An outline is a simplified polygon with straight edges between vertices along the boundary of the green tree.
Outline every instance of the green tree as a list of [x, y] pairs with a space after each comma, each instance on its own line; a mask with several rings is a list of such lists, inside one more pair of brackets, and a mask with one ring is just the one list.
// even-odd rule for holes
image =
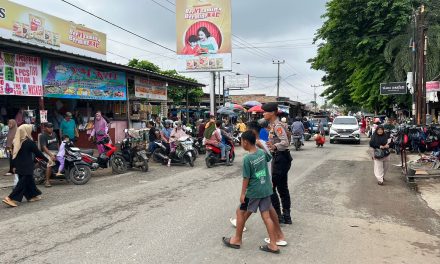
[[[147, 70], [174, 78], [192, 82], [197, 83], [197, 80], [180, 75], [176, 70], [161, 70], [160, 67], [149, 61], [133, 59], [129, 61], [128, 66], [141, 69]], [[174, 101], [174, 103], [178, 104], [185, 100], [186, 100], [186, 88], [177, 86], [170, 84], [168, 87], [168, 98]], [[203, 97], [204, 93], [202, 88], [188, 88], [188, 97], [190, 103], [195, 103], [200, 102], [201, 98]]]

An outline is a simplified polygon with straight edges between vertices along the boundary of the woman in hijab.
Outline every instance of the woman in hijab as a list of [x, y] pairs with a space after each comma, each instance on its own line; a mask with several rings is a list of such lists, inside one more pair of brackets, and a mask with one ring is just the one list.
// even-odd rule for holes
[[6, 146], [6, 150], [9, 154], [9, 159], [10, 167], [9, 171], [5, 174], [5, 176], [9, 176], [13, 174], [12, 152], [13, 146], [13, 142], [17, 129], [17, 124], [15, 120], [14, 119], [10, 119], [8, 122], [8, 126], [9, 128], [7, 136]]
[[[3, 199], [3, 203], [15, 208], [17, 205], [16, 201], [21, 202], [24, 196], [29, 202], [32, 202], [40, 200], [41, 191], [36, 186], [33, 176], [34, 160], [33, 155], [48, 162], [48, 160], [38, 148], [31, 136], [32, 129], [32, 125], [24, 124], [19, 127], [13, 141], [13, 162], [16, 172], [18, 175], [19, 180], [16, 186], [11, 193], [11, 194]], [[18, 164], [21, 166], [16, 166]]]
[[[186, 132], [183, 130], [182, 123], [179, 121], [176, 122], [176, 126], [171, 132], [169, 141], [170, 143], [170, 155], [171, 157], [172, 153], [176, 152], [176, 148], [177, 146], [176, 141], [177, 141], [182, 138], [187, 136]], [[171, 159], [169, 159], [168, 162], [168, 166], [172, 165], [171, 164]]]
[[389, 141], [388, 135], [384, 132], [384, 128], [382, 125], [378, 125], [370, 140], [370, 147], [373, 148], [373, 153], [378, 149], [386, 152], [383, 158], [376, 158], [373, 154], [372, 158], [374, 162], [374, 173], [377, 179], [379, 185], [383, 185], [384, 179], [389, 167], [390, 158], [389, 155]]
[[221, 133], [219, 129], [217, 129], [217, 125], [215, 119], [211, 119], [209, 123], [208, 123], [204, 133], [205, 141], [205, 145], [212, 145], [217, 147], [220, 148], [221, 152], [221, 160], [226, 160], [226, 145], [222, 143], [222, 137]]
[[[96, 141], [98, 142], [103, 139], [103, 138], [108, 137], [108, 124], [104, 117], [102, 115], [101, 111], [97, 111], [95, 117], [94, 123], [94, 127], [91, 133], [89, 140], [91, 140], [94, 136], [96, 137]], [[97, 146], [99, 154], [105, 153], [105, 149], [103, 145], [99, 144]]]

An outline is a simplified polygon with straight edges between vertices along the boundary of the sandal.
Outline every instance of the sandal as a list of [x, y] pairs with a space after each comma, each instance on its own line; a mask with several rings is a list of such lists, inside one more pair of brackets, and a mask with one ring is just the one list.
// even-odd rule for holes
[[235, 249], [240, 249], [241, 246], [239, 245], [231, 244], [230, 242], [231, 238], [225, 237], [223, 237], [222, 240], [225, 246]]
[[27, 201], [30, 202], [36, 202], [41, 200], [43, 198], [41, 196], [38, 196], [34, 197]]
[[8, 197], [6, 197], [1, 201], [11, 207], [17, 207], [18, 205], [12, 200]]
[[278, 250], [274, 250], [270, 249], [268, 245], [263, 245], [265, 246], [261, 246], [258, 248], [262, 251], [275, 254], [279, 254], [280, 252], [279, 248]]
[[46, 188], [49, 188], [53, 186], [49, 183], [51, 182], [46, 182], [45, 185]]
[[[282, 240], [278, 241], [276, 243], [277, 246], [281, 246], [283, 247], [287, 246], [288, 243], [286, 242], [288, 241]], [[264, 241], [268, 244], [270, 244], [270, 238], [265, 238]]]

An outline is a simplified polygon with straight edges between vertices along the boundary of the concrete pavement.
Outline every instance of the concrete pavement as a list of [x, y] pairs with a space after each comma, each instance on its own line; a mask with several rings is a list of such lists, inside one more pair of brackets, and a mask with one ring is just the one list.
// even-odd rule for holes
[[[219, 167], [207, 170], [201, 158], [196, 162], [196, 168], [151, 166], [149, 173], [130, 172], [126, 175], [116, 175], [95, 177], [85, 186], [76, 186], [59, 183], [51, 189], [43, 189], [45, 199], [37, 203], [23, 203], [20, 207], [12, 209], [0, 207], [0, 242], [4, 245], [0, 254], [0, 263], [269, 263], [437, 263], [440, 256], [440, 218], [424, 201], [418, 193], [408, 188], [398, 168], [393, 168], [384, 186], [378, 186], [372, 173], [372, 164], [366, 153], [367, 145], [325, 145], [324, 149], [316, 149], [311, 141], [307, 143], [303, 151], [293, 152], [294, 162], [289, 178], [293, 204], [293, 225], [282, 227], [289, 243], [279, 256], [260, 252], [257, 247], [263, 243], [266, 232], [260, 217], [256, 215], [249, 220], [242, 250], [226, 249], [221, 242], [221, 237], [231, 235], [234, 231], [228, 220], [233, 214], [238, 203], [241, 184], [241, 154], [234, 167]], [[0, 190], [0, 195], [5, 196], [11, 190]]]

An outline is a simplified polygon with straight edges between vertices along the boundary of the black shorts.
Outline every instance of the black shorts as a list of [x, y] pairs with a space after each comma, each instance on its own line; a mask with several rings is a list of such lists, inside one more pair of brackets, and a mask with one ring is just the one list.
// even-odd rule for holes
[[239, 205], [241, 206], [239, 207], [241, 211], [246, 211], [254, 213], [256, 213], [259, 208], [260, 213], [261, 212], [269, 211], [272, 206], [271, 199], [270, 195], [269, 197], [261, 198], [245, 198], [245, 202]]

